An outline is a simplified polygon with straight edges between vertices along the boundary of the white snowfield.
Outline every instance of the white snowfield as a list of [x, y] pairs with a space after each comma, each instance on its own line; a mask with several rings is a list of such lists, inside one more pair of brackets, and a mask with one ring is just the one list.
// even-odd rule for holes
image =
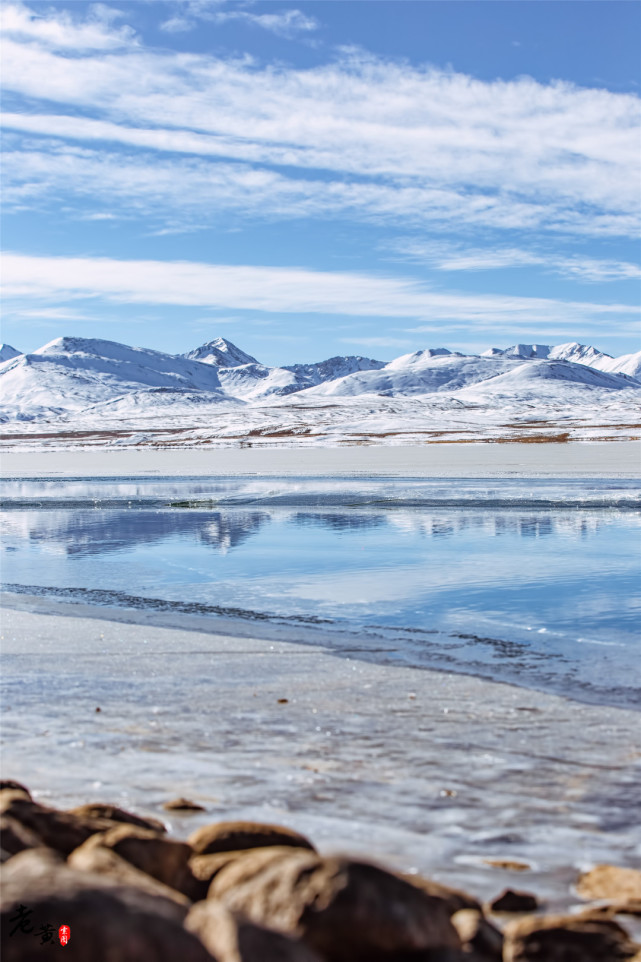
[[57, 338], [31, 354], [19, 354], [14, 348], [3, 346], [5, 359], [0, 365], [0, 413], [4, 447], [128, 446], [275, 445], [308, 445], [364, 443], [405, 444], [453, 441], [518, 441], [625, 440], [638, 438], [641, 418], [641, 352], [617, 358], [576, 342], [556, 346], [519, 344], [505, 349], [491, 348], [480, 355], [466, 355], [440, 348], [406, 354], [388, 363], [358, 356], [333, 358], [319, 363], [269, 367], [221, 337], [184, 355], [176, 356], [99, 339]]

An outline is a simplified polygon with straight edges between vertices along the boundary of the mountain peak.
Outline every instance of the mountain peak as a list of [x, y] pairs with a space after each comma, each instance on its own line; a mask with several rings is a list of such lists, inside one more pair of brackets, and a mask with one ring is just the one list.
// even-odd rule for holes
[[8, 344], [2, 343], [0, 346], [0, 363], [1, 363], [16, 357], [21, 356], [21, 352], [17, 350]]
[[221, 367], [235, 367], [247, 364], [258, 364], [257, 359], [243, 351], [231, 342], [221, 336], [181, 356], [191, 360], [195, 360]]

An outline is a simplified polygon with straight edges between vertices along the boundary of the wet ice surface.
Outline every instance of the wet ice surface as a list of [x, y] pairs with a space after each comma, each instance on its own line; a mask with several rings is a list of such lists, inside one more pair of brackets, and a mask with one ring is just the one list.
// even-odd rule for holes
[[[638, 715], [626, 709], [592, 705], [466, 676], [368, 663], [351, 657], [332, 658], [322, 646], [294, 644], [297, 628], [280, 628], [280, 640], [262, 640], [256, 632], [245, 638], [214, 634], [202, 615], [180, 615], [181, 628], [159, 627], [167, 613], [93, 608], [24, 595], [7, 597], [2, 633], [5, 777], [19, 778], [34, 789], [39, 800], [63, 807], [101, 799], [165, 818], [179, 837], [201, 824], [224, 818], [250, 818], [287, 824], [310, 835], [322, 852], [344, 851], [382, 861], [399, 869], [420, 871], [489, 899], [507, 885], [537, 892], [553, 909], [577, 902], [569, 890], [579, 868], [602, 862], [634, 866], [641, 854], [638, 824]], [[167, 819], [161, 803], [182, 794], [205, 806], [205, 813]], [[488, 859], [523, 861], [530, 868], [518, 873], [490, 867]]]
[[639, 653], [639, 600], [640, 488], [639, 481], [413, 479], [391, 478], [252, 477], [221, 478], [15, 480], [4, 483], [4, 579], [11, 590], [84, 603], [162, 612], [177, 624], [184, 614], [200, 614], [210, 630], [246, 633], [260, 623], [263, 634], [277, 639], [284, 624], [296, 629], [296, 640], [306, 641], [310, 624], [323, 628], [323, 644], [343, 657], [465, 672], [594, 702], [637, 706], [641, 676]]

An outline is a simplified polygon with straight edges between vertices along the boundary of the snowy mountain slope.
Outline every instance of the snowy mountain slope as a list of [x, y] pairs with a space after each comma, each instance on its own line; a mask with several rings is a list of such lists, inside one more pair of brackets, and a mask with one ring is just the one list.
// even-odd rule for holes
[[299, 391], [308, 386], [308, 381], [296, 373], [286, 368], [276, 367], [272, 368], [257, 363], [228, 368], [218, 368], [218, 374], [222, 387], [229, 395], [245, 400], [254, 400], [276, 396], [285, 396]]
[[98, 416], [108, 418], [133, 418], [137, 416], [152, 417], [158, 414], [176, 416], [186, 416], [196, 413], [200, 415], [212, 409], [217, 412], [221, 409], [243, 406], [244, 402], [239, 399], [216, 392], [196, 392], [186, 389], [166, 387], [155, 387], [131, 392], [88, 406], [82, 410], [82, 417]]
[[549, 348], [548, 359], [553, 360], [564, 360], [584, 365], [597, 367], [601, 369], [606, 369], [600, 367], [601, 363], [606, 361], [613, 360], [610, 355], [604, 353], [591, 346], [579, 344], [578, 342], [571, 342]]
[[165, 387], [209, 392], [214, 398], [225, 399], [214, 367], [151, 350], [133, 347], [99, 339], [58, 338], [31, 354], [21, 355], [4, 363], [0, 368], [3, 407], [0, 413], [0, 419], [32, 420], [80, 411], [94, 404], [145, 388]]
[[2, 343], [4, 344], [0, 344], [0, 364], [15, 357], [20, 356], [21, 352], [18, 351], [10, 345]]
[[413, 365], [420, 365], [435, 357], [452, 356], [465, 356], [457, 352], [452, 352], [445, 348], [439, 348], [435, 349], [426, 349], [403, 355], [382, 366], [389, 370], [393, 370]]
[[452, 392], [464, 387], [504, 373], [521, 364], [520, 360], [501, 357], [497, 358], [457, 355], [434, 356], [427, 352], [419, 352], [397, 359], [378, 371], [358, 372], [304, 391], [305, 396], [340, 397], [356, 396], [364, 394], [374, 394], [386, 396], [411, 395], [445, 391]]
[[538, 358], [552, 360], [563, 360], [611, 373], [622, 373], [637, 379], [641, 378], [641, 352], [615, 357], [600, 351], [592, 346], [581, 344], [577, 342], [569, 342], [557, 346], [520, 344], [504, 349], [492, 348], [484, 352], [481, 356], [490, 357], [520, 357], [524, 359], [533, 359]]
[[532, 359], [537, 358], [541, 359], [547, 358], [551, 349], [548, 345], [528, 344], [517, 344], [505, 349], [491, 348], [483, 352], [481, 356], [488, 357], [508, 357], [528, 359]]
[[313, 386], [328, 381], [334, 380], [359, 371], [378, 370], [384, 367], [386, 362], [360, 356], [336, 356], [324, 361], [308, 364], [297, 364], [285, 367], [284, 369], [292, 372], [307, 382], [306, 386]]
[[484, 398], [490, 395], [505, 394], [518, 395], [524, 398], [540, 397], [552, 394], [557, 396], [565, 391], [569, 385], [585, 388], [594, 388], [607, 389], [611, 391], [626, 390], [637, 392], [641, 390], [641, 383], [618, 374], [612, 374], [584, 365], [562, 360], [534, 360], [521, 364], [509, 371], [482, 382], [471, 385], [456, 395], [461, 398]]
[[518, 439], [524, 430], [576, 438], [637, 437], [636, 425], [641, 418], [641, 382], [626, 373], [638, 369], [640, 354], [614, 358], [575, 342], [559, 346], [519, 345], [478, 356], [453, 353], [445, 348], [417, 351], [386, 363], [365, 358], [333, 358], [317, 364], [270, 367], [256, 362], [238, 363], [248, 355], [222, 338], [209, 343], [206, 362], [101, 340], [61, 337], [31, 354], [13, 356], [0, 365], [0, 387], [5, 440], [15, 436], [20, 444], [40, 444], [47, 433], [59, 444], [228, 444], [419, 443], [432, 440]]
[[609, 358], [606, 354], [603, 360], [599, 361], [598, 365], [599, 369], [607, 372], [624, 374], [639, 380], [641, 380], [641, 351], [630, 354], [620, 356], [616, 358]]
[[321, 362], [277, 367], [270, 367], [261, 363], [224, 338], [218, 338], [181, 356], [217, 366], [221, 385], [228, 394], [246, 400], [255, 400], [279, 396], [286, 396], [327, 381], [336, 379], [356, 371], [378, 369], [384, 366], [384, 362], [358, 356], [334, 357]]
[[255, 365], [260, 363], [257, 359], [246, 353], [225, 338], [220, 337], [180, 356], [190, 360], [195, 360], [221, 367], [233, 367], [250, 364]]
[[384, 362], [358, 356], [335, 357], [316, 363], [291, 365], [280, 367], [270, 367], [261, 363], [224, 338], [218, 338], [182, 356], [217, 366], [220, 380], [225, 391], [233, 396], [247, 400], [288, 395], [329, 380], [333, 380], [357, 371], [378, 369], [384, 366]]

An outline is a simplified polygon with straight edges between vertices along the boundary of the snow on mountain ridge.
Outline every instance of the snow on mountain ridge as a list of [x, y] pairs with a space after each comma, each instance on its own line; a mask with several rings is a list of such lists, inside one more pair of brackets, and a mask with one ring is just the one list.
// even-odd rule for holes
[[144, 348], [136, 348], [106, 340], [62, 337], [50, 342], [31, 354], [21, 355], [6, 362], [2, 368], [2, 392], [5, 409], [2, 419], [29, 420], [78, 412], [98, 403], [144, 389], [164, 387], [208, 392], [212, 401], [227, 399], [223, 393], [214, 367]]
[[620, 376], [607, 373], [595, 368], [561, 359], [554, 360], [540, 358], [519, 364], [508, 371], [497, 376], [469, 386], [460, 395], [479, 397], [500, 393], [525, 396], [532, 393], [543, 395], [549, 392], [558, 393], [557, 389], [560, 384], [569, 384], [616, 390], [623, 390], [636, 387], [641, 389], [641, 385]]
[[547, 358], [551, 349], [548, 345], [530, 344], [516, 344], [505, 349], [491, 348], [483, 352], [481, 356], [486, 357], [496, 357], [501, 356], [527, 359], [542, 358]]
[[599, 362], [599, 368], [610, 373], [616, 373], [623, 374], [641, 381], [641, 351], [609, 359], [606, 354], [605, 359]]
[[426, 349], [400, 356], [385, 365], [385, 369], [392, 370], [406, 367], [412, 365], [419, 365], [435, 357], [448, 356], [464, 356], [456, 352], [452, 352], [448, 349], [444, 348], [437, 348], [433, 349]]
[[306, 364], [285, 365], [284, 369], [292, 372], [299, 376], [308, 380], [310, 386], [341, 377], [360, 371], [377, 370], [385, 366], [385, 362], [359, 356], [335, 356], [324, 361]]
[[249, 364], [260, 364], [257, 359], [243, 351], [225, 338], [219, 337], [191, 351], [178, 356], [191, 360], [195, 360], [221, 367], [234, 367]]
[[446, 391], [451, 392], [493, 377], [523, 363], [519, 359], [501, 358], [482, 358], [475, 355], [445, 354], [426, 356], [429, 352], [416, 352], [422, 356], [406, 355], [376, 371], [360, 372], [305, 390], [305, 396], [339, 396], [346, 397], [364, 394], [373, 394], [389, 397], [408, 396]]
[[[102, 416], [116, 423], [150, 423], [156, 413], [159, 421], [198, 418], [216, 434], [235, 410], [260, 419], [280, 405], [324, 406], [327, 398], [340, 399], [334, 406], [344, 420], [350, 408], [362, 403], [382, 413], [390, 398], [409, 415], [411, 404], [449, 405], [454, 410], [465, 410], [465, 404], [498, 407], [506, 397], [514, 410], [536, 410], [550, 397], [558, 410], [584, 410], [590, 394], [592, 406], [606, 408], [622, 388], [641, 389], [641, 353], [614, 359], [591, 347], [573, 342], [553, 347], [542, 345], [515, 345], [504, 350], [492, 349], [481, 355], [466, 355], [443, 348], [427, 349], [404, 355], [388, 363], [358, 356], [335, 357], [318, 363], [271, 367], [255, 362], [239, 363], [250, 356], [222, 337], [187, 355], [173, 355], [105, 340], [62, 336], [27, 355], [16, 354], [2, 363], [0, 371], [4, 409], [0, 421], [78, 421], [87, 417], [98, 423]], [[617, 403], [621, 410], [630, 406], [632, 395], [625, 392]]]
[[600, 367], [601, 362], [605, 359], [611, 359], [611, 356], [591, 346], [581, 344], [577, 342], [569, 342], [564, 344], [558, 345], [550, 348], [548, 356], [550, 360], [560, 359], [588, 366]]
[[21, 352], [17, 350], [10, 345], [3, 342], [0, 346], [0, 363], [2, 363], [13, 358], [21, 356]]

